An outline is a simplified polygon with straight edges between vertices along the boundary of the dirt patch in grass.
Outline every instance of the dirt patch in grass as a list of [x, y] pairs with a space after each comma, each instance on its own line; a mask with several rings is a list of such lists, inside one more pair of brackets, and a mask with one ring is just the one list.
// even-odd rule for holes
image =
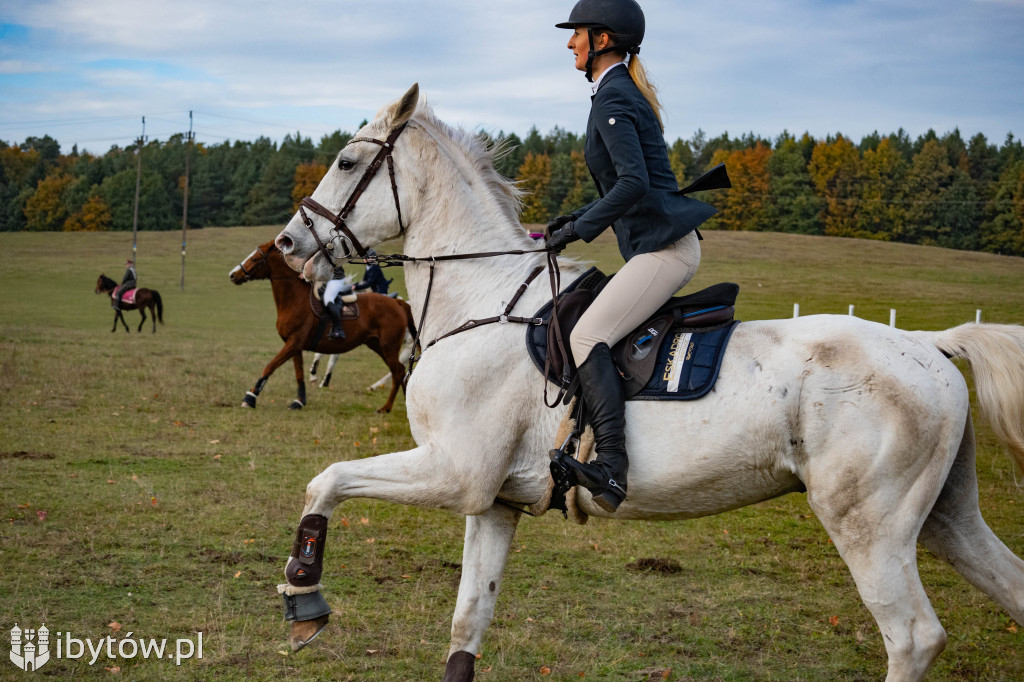
[[672, 559], [656, 558], [642, 558], [627, 564], [627, 568], [639, 572], [667, 574], [677, 574], [683, 572], [683, 568], [679, 562]]
[[20, 451], [12, 451], [0, 452], [0, 459], [15, 459], [38, 460], [50, 460], [55, 459], [55, 455], [49, 453], [30, 451], [18, 450]]

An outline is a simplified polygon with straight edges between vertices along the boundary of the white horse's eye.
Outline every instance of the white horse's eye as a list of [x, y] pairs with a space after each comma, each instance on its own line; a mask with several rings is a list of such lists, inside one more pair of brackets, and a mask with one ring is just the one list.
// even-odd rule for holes
[[351, 169], [355, 167], [355, 163], [351, 161], [343, 159], [339, 159], [338, 165], [339, 169], [346, 171]]

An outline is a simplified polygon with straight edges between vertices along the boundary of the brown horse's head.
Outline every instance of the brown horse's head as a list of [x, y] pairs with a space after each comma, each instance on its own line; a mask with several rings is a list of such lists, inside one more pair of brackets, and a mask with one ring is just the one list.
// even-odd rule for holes
[[253, 252], [230, 271], [229, 276], [233, 284], [240, 285], [248, 281], [272, 278], [272, 258], [284, 262], [273, 241], [269, 241], [258, 246]]
[[94, 292], [95, 294], [108, 293], [113, 291], [117, 287], [117, 283], [113, 280], [101, 273], [97, 280]]

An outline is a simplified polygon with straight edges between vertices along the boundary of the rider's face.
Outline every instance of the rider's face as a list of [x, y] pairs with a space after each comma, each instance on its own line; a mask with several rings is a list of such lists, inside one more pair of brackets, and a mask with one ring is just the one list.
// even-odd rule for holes
[[581, 71], [585, 71], [589, 47], [589, 41], [587, 28], [582, 27], [576, 27], [566, 46], [575, 54], [575, 68]]

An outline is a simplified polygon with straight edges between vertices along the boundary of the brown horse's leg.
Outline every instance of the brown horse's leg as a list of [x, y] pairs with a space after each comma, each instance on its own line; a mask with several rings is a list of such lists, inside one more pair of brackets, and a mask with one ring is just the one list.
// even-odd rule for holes
[[302, 409], [307, 404], [306, 390], [303, 372], [304, 373], [302, 352], [301, 351], [293, 356], [293, 361], [297, 385], [297, 398], [289, 405], [289, 409], [296, 410]]
[[399, 358], [401, 345], [389, 344], [387, 349], [383, 348], [379, 338], [372, 338], [366, 341], [366, 345], [383, 359], [390, 369], [392, 378], [392, 387], [386, 403], [376, 411], [380, 413], [389, 413], [393, 406], [394, 401], [400, 386], [402, 385], [405, 373], [405, 368]]
[[275, 356], [265, 368], [260, 378], [256, 383], [251, 391], [247, 392], [243, 400], [242, 407], [255, 408], [258, 395], [260, 394], [271, 374], [286, 361], [296, 353], [301, 353], [301, 348], [297, 348], [294, 344], [288, 343]]
[[111, 331], [116, 332], [118, 319], [120, 320], [125, 329], [126, 333], [130, 334], [130, 330], [123, 315], [123, 311], [119, 308], [117, 308], [114, 320], [114, 325]]
[[[147, 318], [144, 307], [140, 306], [138, 309], [141, 315], [141, 320], [139, 325], [136, 332], [140, 332]], [[155, 330], [155, 319], [154, 321], [154, 332]]]

